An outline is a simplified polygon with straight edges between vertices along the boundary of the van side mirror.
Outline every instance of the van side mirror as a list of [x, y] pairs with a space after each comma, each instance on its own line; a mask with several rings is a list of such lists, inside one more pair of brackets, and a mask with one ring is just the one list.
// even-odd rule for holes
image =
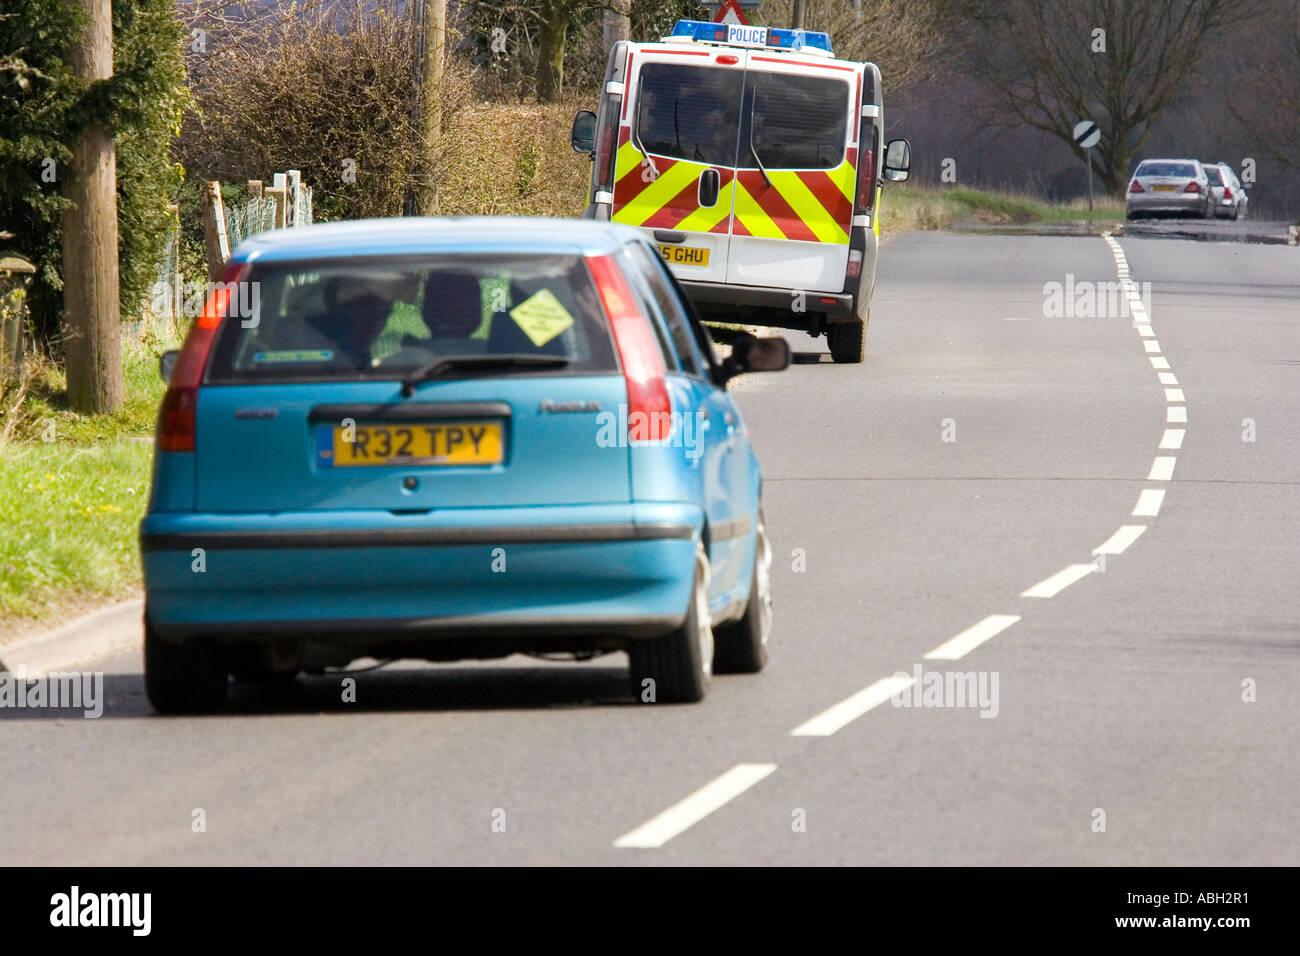
[[731, 342], [731, 356], [722, 363], [720, 368], [722, 384], [727, 380], [743, 373], [779, 371], [786, 369], [791, 363], [791, 350], [787, 341], [782, 337], [758, 338], [747, 333], [740, 333]]
[[884, 178], [889, 181], [900, 182], [907, 180], [910, 172], [910, 145], [908, 141], [902, 138], [891, 140], [886, 146], [884, 162], [882, 168]]
[[595, 135], [597, 118], [595, 113], [589, 110], [582, 110], [575, 115], [572, 126], [571, 135], [571, 145], [574, 150], [581, 153], [593, 154], [595, 146]]
[[180, 354], [178, 350], [170, 350], [160, 355], [159, 364], [160, 375], [164, 383], [169, 382]]

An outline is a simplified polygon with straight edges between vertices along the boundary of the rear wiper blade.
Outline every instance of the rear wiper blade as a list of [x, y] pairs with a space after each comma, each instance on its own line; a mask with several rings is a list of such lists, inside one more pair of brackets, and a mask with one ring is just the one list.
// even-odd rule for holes
[[756, 109], [757, 93], [757, 86], [755, 86], [751, 99], [751, 111], [749, 119], [749, 148], [768, 188], [772, 188], [773, 183], [762, 161], [757, 152], [754, 141], [754, 118]]
[[490, 354], [486, 355], [454, 355], [442, 356], [420, 366], [403, 378], [401, 393], [407, 397], [413, 394], [416, 385], [445, 369], [454, 368], [530, 367], [537, 368], [554, 368], [569, 365], [571, 360], [562, 356], [519, 354]]

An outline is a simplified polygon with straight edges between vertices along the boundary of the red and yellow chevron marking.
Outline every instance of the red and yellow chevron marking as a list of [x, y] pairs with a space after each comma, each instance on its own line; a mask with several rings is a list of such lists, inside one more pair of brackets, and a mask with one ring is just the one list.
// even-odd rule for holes
[[[698, 205], [698, 179], [708, 165], [681, 160], [654, 157], [653, 164], [630, 142], [628, 127], [622, 127], [616, 161], [613, 221], [639, 226], [724, 234], [733, 229], [735, 235], [848, 244], [856, 179], [856, 149], [850, 148], [843, 164], [830, 171], [769, 170], [772, 186], [767, 185], [760, 170], [732, 170], [720, 167], [721, 185], [719, 202], [711, 208]], [[734, 177], [736, 182], [733, 220], [729, 189]]]
[[626, 127], [621, 135], [616, 161], [613, 220], [637, 226], [726, 234], [730, 226], [731, 205], [730, 187], [734, 170], [720, 168], [720, 199], [713, 207], [701, 207], [698, 198], [698, 184], [701, 173], [710, 167], [704, 164], [658, 157], [653, 159], [653, 167], [628, 139]]
[[742, 170], [738, 175], [735, 200], [734, 235], [848, 244], [853, 208], [853, 194], [856, 181], [856, 151], [851, 149], [845, 160], [837, 169], [826, 171], [769, 170], [772, 186], [768, 186], [760, 170]]

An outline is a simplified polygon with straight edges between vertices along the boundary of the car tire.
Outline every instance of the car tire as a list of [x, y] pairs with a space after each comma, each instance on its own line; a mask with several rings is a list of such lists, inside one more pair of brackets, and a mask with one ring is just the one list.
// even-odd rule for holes
[[144, 628], [144, 671], [146, 695], [159, 714], [199, 714], [217, 709], [225, 702], [228, 690], [228, 674], [216, 649], [205, 643], [175, 644], [164, 641], [156, 633], [146, 617]]
[[864, 360], [865, 326], [860, 322], [856, 321], [842, 324], [830, 325], [827, 331], [829, 347], [833, 361], [838, 364], [853, 364], [860, 363]]
[[659, 638], [634, 640], [628, 648], [630, 663], [629, 675], [633, 694], [641, 701], [663, 703], [691, 703], [701, 701], [707, 693], [711, 679], [714, 644], [708, 601], [709, 563], [702, 545], [697, 551], [690, 599], [683, 624], [671, 633]]
[[771, 569], [772, 551], [760, 509], [758, 520], [755, 548], [755, 557], [749, 596], [743, 616], [737, 621], [717, 628], [714, 633], [715, 646], [713, 664], [713, 673], [760, 673], [767, 661], [767, 650], [772, 624]]

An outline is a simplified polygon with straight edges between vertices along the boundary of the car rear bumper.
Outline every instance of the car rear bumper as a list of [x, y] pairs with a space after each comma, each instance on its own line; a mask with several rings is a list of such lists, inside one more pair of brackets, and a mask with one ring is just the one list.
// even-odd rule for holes
[[274, 514], [150, 514], [142, 522], [140, 535], [149, 623], [159, 638], [178, 641], [199, 637], [230, 641], [254, 641], [289, 636], [343, 643], [466, 637], [499, 638], [568, 634], [621, 638], [654, 637], [679, 625], [688, 603], [703, 515], [694, 504], [645, 504], [436, 510], [418, 515], [365, 512], [310, 512]]
[[1126, 202], [1127, 212], [1169, 212], [1204, 213], [1208, 201], [1203, 194], [1178, 192], [1172, 193], [1148, 193], [1135, 196], [1129, 195]]

